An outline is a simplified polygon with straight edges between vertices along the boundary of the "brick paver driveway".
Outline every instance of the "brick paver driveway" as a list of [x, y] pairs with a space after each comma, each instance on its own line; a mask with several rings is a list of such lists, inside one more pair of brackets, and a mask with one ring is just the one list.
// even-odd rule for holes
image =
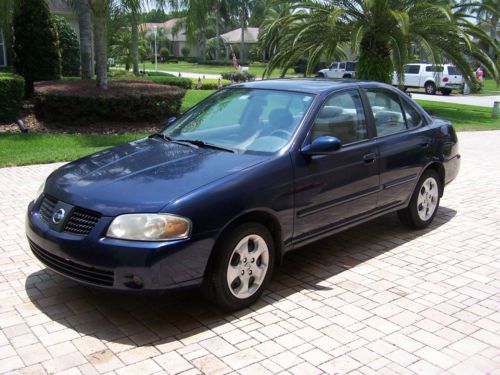
[[460, 176], [447, 190], [434, 224], [427, 230], [416, 232], [402, 228], [393, 214], [304, 248], [290, 255], [275, 276], [263, 299], [250, 309], [230, 315], [216, 311], [194, 291], [158, 297], [135, 297], [94, 291], [66, 280], [41, 266], [31, 255], [23, 233], [25, 207], [42, 180], [57, 164], [0, 169], [0, 372], [88, 374], [107, 372], [121, 374], [176, 373], [250, 373], [254, 374], [277, 373], [398, 373], [500, 373], [500, 132], [460, 133], [463, 162]]

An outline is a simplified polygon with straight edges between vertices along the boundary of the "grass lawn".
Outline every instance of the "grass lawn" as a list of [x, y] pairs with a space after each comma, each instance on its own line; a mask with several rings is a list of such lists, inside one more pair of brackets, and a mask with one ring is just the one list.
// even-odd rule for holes
[[2, 133], [0, 136], [0, 167], [45, 163], [60, 161], [70, 161], [113, 146], [145, 136], [145, 134], [101, 135], [74, 135], [42, 133]]
[[500, 86], [497, 86], [496, 82], [493, 80], [489, 79], [484, 81], [484, 86], [480, 94], [481, 95], [500, 95]]
[[217, 90], [188, 90], [183, 100], [181, 107], [181, 112], [185, 112], [186, 111], [196, 104], [204, 99], [216, 91]]
[[491, 119], [492, 109], [487, 107], [483, 107], [448, 103], [420, 100], [416, 101], [429, 112], [432, 116], [443, 118], [451, 121], [457, 131], [495, 130], [500, 130], [500, 119]]

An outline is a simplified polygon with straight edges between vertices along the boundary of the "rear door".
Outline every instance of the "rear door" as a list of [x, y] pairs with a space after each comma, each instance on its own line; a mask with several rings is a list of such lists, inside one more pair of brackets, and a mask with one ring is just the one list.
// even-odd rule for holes
[[379, 171], [376, 145], [371, 139], [371, 134], [368, 129], [360, 93], [356, 88], [336, 93], [326, 100], [315, 118], [306, 141], [308, 143], [321, 136], [335, 136], [341, 140], [342, 146], [338, 151], [330, 155], [304, 156], [299, 152], [294, 159], [295, 177], [295, 224], [294, 237], [297, 242], [305, 241], [321, 234], [326, 233], [375, 209], [379, 184]]
[[404, 86], [409, 87], [419, 87], [420, 83], [420, 71], [421, 65], [415, 64], [407, 64], [409, 65], [405, 65], [404, 84]]
[[372, 111], [376, 132], [375, 142], [378, 147], [380, 162], [380, 180], [381, 190], [378, 196], [378, 209], [382, 210], [402, 204], [410, 197], [422, 169], [430, 161], [432, 144], [432, 140], [424, 119], [412, 104], [400, 95], [391, 90], [380, 88], [366, 88], [366, 95]]

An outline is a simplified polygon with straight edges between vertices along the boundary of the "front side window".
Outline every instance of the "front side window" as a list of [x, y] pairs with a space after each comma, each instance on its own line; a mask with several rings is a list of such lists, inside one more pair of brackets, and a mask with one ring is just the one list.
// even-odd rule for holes
[[331, 64], [330, 69], [336, 69], [338, 68], [338, 64], [339, 63], [335, 62]]
[[402, 110], [399, 97], [395, 94], [388, 91], [376, 89], [368, 89], [367, 94], [374, 118], [378, 137], [379, 136], [384, 136], [400, 132], [407, 129], [404, 116]]
[[6, 61], [5, 44], [4, 37], [1, 29], [0, 31], [0, 66], [6, 66]]
[[318, 113], [312, 128], [311, 139], [313, 140], [321, 136], [333, 136], [338, 138], [343, 145], [364, 140], [368, 138], [366, 123], [361, 99], [357, 91], [349, 91], [336, 94], [329, 98]]
[[237, 88], [239, 89], [228, 89], [218, 92], [196, 106], [162, 132], [174, 141], [201, 141], [208, 144], [230, 149], [239, 152], [251, 151], [269, 153], [276, 152], [287, 144], [291, 139], [313, 99], [313, 95], [303, 93], [271, 90]]

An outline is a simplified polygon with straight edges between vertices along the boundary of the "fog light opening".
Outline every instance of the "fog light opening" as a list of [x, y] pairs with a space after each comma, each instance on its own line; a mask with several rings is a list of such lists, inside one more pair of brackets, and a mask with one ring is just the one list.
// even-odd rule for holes
[[135, 274], [132, 278], [132, 280], [135, 285], [136, 286], [140, 288], [142, 288], [144, 283], [143, 282], [142, 278], [136, 275]]

